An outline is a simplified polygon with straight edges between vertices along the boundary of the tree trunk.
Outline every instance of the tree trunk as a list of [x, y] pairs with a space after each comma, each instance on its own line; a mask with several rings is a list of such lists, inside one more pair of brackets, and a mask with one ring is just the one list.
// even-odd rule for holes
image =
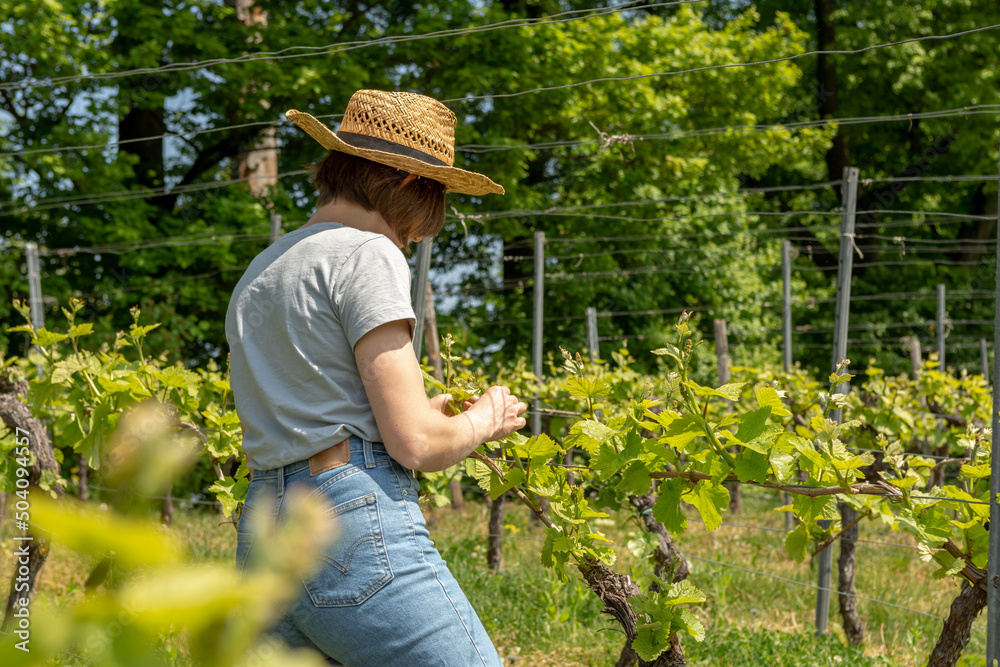
[[[253, 195], [259, 197], [265, 195], [268, 188], [278, 184], [279, 149], [276, 134], [276, 127], [270, 126], [261, 130], [252, 141], [242, 145], [237, 158], [236, 178], [246, 179], [248, 188]], [[268, 12], [259, 6], [254, 6], [254, 0], [236, 0], [230, 4], [236, 9], [237, 17], [246, 27], [259, 26], [265, 30], [268, 25]], [[270, 87], [268, 82], [259, 83], [251, 81], [243, 91], [248, 97], [256, 94], [258, 88], [265, 92]], [[268, 100], [262, 98], [258, 101], [263, 108], [269, 109], [271, 105]], [[251, 38], [258, 44], [262, 38], [259, 32]]]
[[449, 485], [449, 488], [451, 500], [451, 508], [456, 511], [460, 512], [464, 512], [464, 499], [461, 482], [461, 476], [452, 480]]
[[440, 341], [436, 319], [436, 311], [432, 286], [429, 279], [426, 284], [426, 296], [424, 317], [425, 337], [425, 346], [428, 357], [428, 363], [432, 367], [434, 377], [440, 382], [444, 382], [443, 364], [440, 352]]
[[[686, 579], [690, 572], [689, 564], [673, 541], [669, 531], [652, 516], [652, 508], [656, 501], [656, 496], [653, 492], [640, 496], [630, 496], [629, 501], [636, 509], [645, 529], [649, 532], [658, 536], [659, 542], [654, 557], [655, 562], [654, 573], [659, 577], [672, 583]], [[685, 665], [685, 658], [680, 639], [675, 635], [671, 640], [671, 648], [659, 657], [668, 662], [652, 664]], [[628, 639], [623, 647], [615, 667], [631, 667], [637, 664], [643, 664], [631, 646], [633, 637]], [[659, 590], [658, 584], [654, 583], [649, 588], [654, 591]]]
[[649, 493], [642, 496], [633, 496], [629, 498], [631, 504], [636, 508], [647, 532], [657, 535], [659, 542], [654, 558], [656, 562], [654, 573], [659, 577], [672, 583], [684, 580], [689, 576], [690, 568], [686, 559], [673, 541], [669, 531], [653, 517], [651, 510], [655, 503], [657, 498], [655, 494]]
[[[865, 634], [865, 625], [858, 608], [857, 590], [855, 584], [856, 557], [856, 544], [858, 536], [858, 528], [856, 524], [845, 530], [840, 539], [840, 555], [838, 561], [839, 576], [838, 581], [839, 602], [844, 631], [850, 645], [855, 646], [860, 645], [864, 642]], [[843, 527], [849, 525], [856, 521], [858, 517], [857, 513], [848, 505], [844, 503], [839, 503], [842, 523]]]
[[[604, 612], [610, 614], [618, 621], [626, 635], [626, 648], [630, 645], [636, 636], [638, 617], [629, 604], [628, 599], [642, 592], [639, 586], [628, 577], [614, 572], [595, 559], [591, 559], [577, 566], [591, 590], [601, 599], [605, 606]], [[675, 634], [671, 639], [671, 647], [652, 661], [647, 662], [637, 658], [635, 663], [640, 667], [685, 667], [686, 663], [683, 650], [678, 638]]]
[[977, 586], [970, 586], [963, 583], [963, 588], [951, 605], [949, 614], [943, 625], [939, 639], [930, 656], [927, 667], [954, 667], [970, 639], [973, 621], [987, 604], [987, 593]]
[[[43, 472], [47, 470], [58, 475], [59, 469], [44, 425], [32, 415], [21, 397], [27, 394], [27, 383], [23, 381], [13, 382], [7, 373], [0, 377], [0, 418], [8, 429], [15, 434], [16, 438], [27, 437], [27, 444], [35, 459], [28, 476], [29, 488], [33, 488], [35, 493], [42, 493], [37, 488]], [[34, 596], [38, 575], [49, 554], [49, 542], [43, 535], [34, 535], [32, 540], [16, 541], [14, 567], [2, 625], [4, 632], [10, 629], [18, 609], [26, 607]], [[61, 498], [64, 494], [63, 487], [56, 485], [53, 491]], [[15, 495], [14, 507], [16, 510], [19, 498]], [[26, 585], [27, 590], [16, 590]]]
[[85, 502], [89, 500], [89, 467], [85, 456], [81, 454], [78, 459], [78, 478], [79, 482], [78, 491], [78, 496], [81, 501]]
[[161, 523], [165, 525], [171, 525], [173, 512], [174, 511], [172, 499], [172, 485], [168, 485], [166, 491], [161, 508]]
[[[838, 111], [838, 96], [837, 71], [832, 56], [817, 55], [817, 105], [820, 118], [835, 118]], [[836, 0], [814, 0], [817, 30], [817, 43], [819, 51], [835, 49], [836, 33], [836, 25], [831, 16], [836, 9]], [[828, 175], [831, 180], [841, 180], [844, 167], [850, 166], [850, 156], [842, 132], [839, 128], [825, 157], [828, 169]]]
[[506, 494], [502, 494], [496, 500], [492, 501], [490, 511], [487, 562], [491, 570], [498, 571], [503, 567], [503, 534], [506, 509]]

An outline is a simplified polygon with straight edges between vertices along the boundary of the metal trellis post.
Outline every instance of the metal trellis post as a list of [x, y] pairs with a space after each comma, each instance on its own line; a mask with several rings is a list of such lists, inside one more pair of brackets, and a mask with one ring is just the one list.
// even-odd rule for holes
[[[544, 279], [545, 232], [534, 232], [534, 293], [533, 316], [533, 373], [540, 382], [542, 376], [542, 354]], [[536, 436], [541, 434], [541, 421], [539, 396], [536, 390], [533, 402], [532, 427], [532, 434]]]
[[595, 307], [588, 307], [586, 310], [586, 316], [587, 338], [590, 361], [593, 365], [599, 357], [599, 347], [597, 323], [597, 312]]
[[36, 330], [44, 327], [44, 309], [41, 289], [38, 246], [33, 242], [27, 242], [26, 249], [29, 289], [29, 301], [32, 325]]
[[907, 339], [911, 360], [913, 378], [917, 379], [919, 376], [922, 368], [921, 345], [919, 340], [915, 335]]
[[990, 380], [988, 353], [986, 338], [980, 338], [980, 352], [982, 373], [987, 384], [989, 384]]
[[[853, 257], [855, 242], [854, 234], [859, 170], [854, 167], [846, 167], [843, 172], [842, 193], [842, 214], [837, 281], [836, 309], [833, 344], [832, 368], [834, 369], [846, 355]], [[831, 578], [832, 549], [828, 548], [820, 552], [818, 567], [818, 583], [816, 615], [817, 634], [824, 634], [828, 628]], [[842, 417], [842, 410], [838, 409], [831, 412], [832, 418], [839, 423]], [[837, 389], [837, 393], [846, 393], [848, 389], [847, 383], [842, 383]]]
[[783, 309], [783, 318], [782, 322], [784, 369], [787, 373], [792, 365], [792, 329], [791, 306], [791, 262], [790, 241], [784, 240], [782, 244], [782, 273], [783, 289], [782, 293]]
[[433, 241], [433, 237], [428, 236], [421, 240], [418, 245], [416, 260], [416, 278], [412, 287], [412, 301], [416, 320], [413, 335], [413, 344], [415, 355], [419, 361], [422, 351], [423, 333], [427, 293], [426, 284], [428, 280]]
[[272, 244], [282, 235], [282, 218], [281, 214], [275, 213], [270, 213], [270, 243]]
[[[994, 527], [1000, 526], [1000, 504], [997, 500], [1000, 489], [1000, 457], [994, 454], [991, 458], [990, 501], [990, 525], [995, 528], [989, 531], [988, 575], [987, 582], [987, 665], [994, 667], [1000, 662], [1000, 531]], [[1000, 382], [996, 382], [1000, 375], [1000, 356], [997, 352], [1000, 339], [1000, 261], [996, 261], [994, 333], [993, 385], [992, 398], [992, 424], [993, 442], [996, 442], [996, 434], [1000, 433]], [[1000, 250], [1000, 224], [997, 225], [997, 249]], [[1000, 206], [998, 206], [998, 224], [1000, 221]], [[1000, 203], [1000, 193], [998, 193], [998, 203]]]
[[731, 377], [728, 345], [727, 324], [725, 319], [714, 319], [714, 337], [717, 355], [718, 380], [720, 385], [729, 384]]
[[944, 284], [937, 284], [936, 289], [936, 330], [937, 338], [938, 368], [941, 372], [945, 372], [946, 368], [945, 345], [946, 301], [946, 289]]

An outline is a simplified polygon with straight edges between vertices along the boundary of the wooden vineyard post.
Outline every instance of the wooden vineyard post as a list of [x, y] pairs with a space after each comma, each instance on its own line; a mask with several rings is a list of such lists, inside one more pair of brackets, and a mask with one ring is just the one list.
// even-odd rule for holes
[[[833, 344], [832, 369], [836, 368], [846, 356], [852, 273], [855, 244], [855, 219], [859, 173], [858, 168], [848, 167], [844, 169], [841, 189], [843, 209], [839, 250], [835, 320]], [[857, 644], [863, 641], [865, 629], [857, 609], [856, 589], [854, 579], [854, 553], [858, 527], [855, 525], [841, 536], [841, 556], [838, 563], [840, 575], [838, 582], [840, 609], [846, 635], [850, 644]], [[824, 634], [828, 628], [831, 581], [832, 552], [829, 546], [819, 553], [816, 617], [817, 634]], [[854, 510], [843, 503], [838, 503], [843, 526], [850, 526], [856, 517]], [[831, 416], [838, 424], [842, 419], [842, 409], [833, 410]], [[849, 386], [845, 383], [836, 388], [839, 394], [847, 393]], [[821, 522], [821, 526], [828, 528], [829, 522]]]
[[596, 363], [599, 357], [599, 346], [596, 308], [592, 307], [587, 307], [585, 313], [587, 333], [587, 340], [590, 363], [592, 364]]
[[[717, 355], [718, 382], [720, 386], [729, 383], [731, 378], [726, 319], [714, 319], [714, 337]], [[740, 487], [738, 482], [726, 482], [730, 495], [730, 501], [729, 510], [735, 514], [740, 514], [742, 510], [742, 500]]]
[[425, 282], [424, 337], [427, 348], [428, 363], [431, 367], [434, 377], [440, 382], [444, 382], [443, 364], [440, 352], [440, 339], [436, 319], [436, 311], [432, 286], [429, 280]]
[[[33, 460], [27, 478], [30, 486], [37, 488], [44, 473], [58, 474], [59, 468], [44, 424], [33, 416], [21, 397], [27, 395], [28, 384], [23, 380], [15, 380], [9, 371], [0, 374], [0, 420], [10, 432], [23, 440], [30, 449]], [[30, 536], [24, 521], [13, 538], [17, 548], [26, 547], [27, 555], [23, 561], [20, 557], [13, 562], [18, 569], [18, 575], [11, 574], [10, 586], [0, 630], [9, 634], [19, 610], [29, 606], [35, 594], [37, 578], [48, 557], [50, 549], [49, 539], [43, 535]], [[52, 489], [61, 500], [64, 494], [63, 486], [56, 484]], [[25, 511], [15, 501], [11, 506], [20, 511]], [[23, 503], [28, 502], [13, 496], [14, 500]]]
[[908, 345], [911, 359], [912, 373], [914, 380], [919, 377], [922, 367], [922, 361], [921, 346], [919, 340], [914, 336], [906, 338]]
[[270, 244], [273, 244], [282, 234], [282, 218], [281, 214], [272, 212], [270, 215]]
[[421, 358], [422, 345], [424, 326], [425, 310], [427, 294], [426, 287], [428, 280], [433, 241], [433, 237], [426, 237], [419, 242], [416, 259], [416, 276], [412, 288], [412, 302], [416, 320], [414, 328], [413, 341], [414, 350], [417, 360]]

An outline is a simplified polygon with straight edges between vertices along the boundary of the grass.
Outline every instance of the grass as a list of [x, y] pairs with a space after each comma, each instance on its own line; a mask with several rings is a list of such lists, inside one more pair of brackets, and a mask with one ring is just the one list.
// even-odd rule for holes
[[[868, 633], [864, 647], [848, 647], [839, 626], [836, 595], [832, 596], [829, 634], [815, 638], [816, 565], [789, 561], [783, 549], [783, 517], [771, 511], [777, 504], [774, 494], [744, 487], [744, 514], [724, 517], [725, 525], [710, 533], [690, 514], [688, 531], [677, 541], [691, 562], [691, 581], [708, 595], [707, 601], [693, 610], [707, 628], [708, 638], [702, 643], [684, 640], [689, 665], [728, 667], [765, 664], [770, 667], [849, 666], [923, 667], [940, 631], [941, 620], [959, 589], [958, 580], [936, 581], [931, 576], [932, 566], [919, 560], [912, 540], [879, 524], [863, 523], [858, 547], [857, 582], [859, 595], [879, 601], [860, 600]], [[543, 530], [518, 503], [509, 503], [503, 569], [495, 574], [485, 565], [487, 505], [471, 500], [461, 515], [447, 508], [427, 512], [433, 538], [472, 602], [508, 665], [576, 667], [614, 665], [624, 640], [616, 624], [601, 609], [597, 599], [576, 576], [565, 585], [538, 562]], [[177, 512], [171, 531], [194, 560], [231, 561], [235, 545], [234, 530], [209, 512]], [[40, 579], [40, 596], [64, 604], [83, 599], [82, 582], [98, 559], [55, 546]], [[627, 572], [641, 566], [625, 546], [638, 530], [625, 516], [605, 519], [602, 528], [616, 541], [619, 560], [615, 570]], [[985, 665], [985, 612], [977, 621], [961, 667]], [[5, 558], [0, 585], [5, 593], [9, 585], [9, 559]], [[3, 549], [10, 549], [9, 522], [4, 522]]]

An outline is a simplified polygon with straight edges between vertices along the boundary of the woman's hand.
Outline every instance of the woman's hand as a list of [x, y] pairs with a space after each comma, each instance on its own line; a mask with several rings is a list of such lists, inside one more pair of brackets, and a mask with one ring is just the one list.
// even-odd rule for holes
[[466, 413], [472, 422], [476, 438], [483, 442], [491, 442], [501, 439], [526, 426], [526, 420], [520, 416], [527, 410], [526, 404], [510, 393], [509, 387], [501, 386], [492, 386], [481, 396], [465, 401]]
[[[451, 394], [440, 394], [429, 399], [431, 407], [435, 411], [450, 417], [456, 414], [451, 405], [454, 399]], [[470, 403], [466, 400], [466, 409]]]

